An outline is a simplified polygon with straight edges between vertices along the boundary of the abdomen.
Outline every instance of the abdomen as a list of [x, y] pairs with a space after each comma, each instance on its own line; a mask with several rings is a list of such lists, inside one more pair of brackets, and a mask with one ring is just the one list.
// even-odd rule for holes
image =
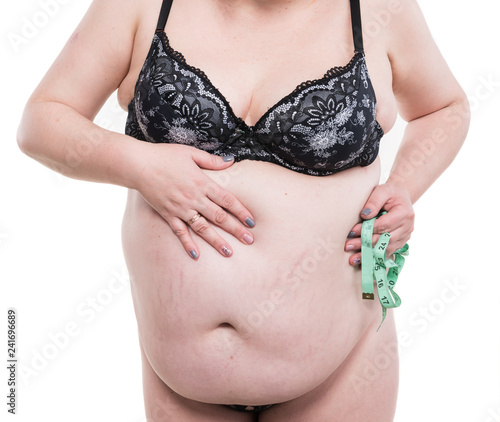
[[359, 213], [374, 186], [379, 183], [379, 160], [368, 167], [359, 167], [326, 177], [306, 176], [269, 163], [243, 161], [222, 172], [205, 172], [234, 194], [255, 216], [254, 245], [244, 245], [230, 235], [217, 229], [233, 248], [233, 257], [225, 258], [194, 234], [201, 256], [196, 262], [188, 256], [166, 222], [134, 191], [130, 191], [122, 229], [123, 249], [130, 274], [140, 339], [152, 367], [167, 385], [182, 396], [195, 400], [213, 403], [250, 403], [254, 405], [282, 402], [300, 396], [318, 385], [336, 369], [349, 353], [373, 318], [380, 316], [380, 305], [372, 301], [362, 301], [360, 271], [351, 267], [344, 246], [348, 232], [359, 219]]

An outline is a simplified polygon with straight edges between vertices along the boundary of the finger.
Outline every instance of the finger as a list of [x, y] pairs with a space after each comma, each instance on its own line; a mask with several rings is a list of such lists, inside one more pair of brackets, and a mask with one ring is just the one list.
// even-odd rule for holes
[[414, 217], [412, 209], [408, 210], [408, 209], [402, 206], [398, 206], [391, 209], [391, 211], [385, 214], [380, 217], [375, 221], [374, 226], [373, 233], [383, 233], [388, 232], [392, 235], [394, 231], [399, 230], [410, 233], [413, 231], [414, 223]]
[[253, 234], [228, 212], [213, 202], [207, 201], [205, 205], [200, 205], [200, 211], [208, 221], [212, 222], [223, 229], [228, 233], [232, 235], [243, 243], [248, 245], [254, 242]]
[[[216, 249], [222, 256], [226, 257], [230, 257], [233, 253], [232, 249], [228, 243], [220, 236], [208, 222], [205, 217], [201, 216], [189, 226], [194, 232], [202, 238], [210, 245]], [[192, 215], [196, 214], [196, 211], [192, 211]], [[185, 220], [188, 221], [191, 217], [190, 217]]]
[[354, 267], [360, 265], [361, 261], [361, 253], [355, 253], [349, 257], [349, 264]]
[[225, 169], [231, 166], [234, 162], [234, 156], [230, 155], [223, 156], [223, 157], [211, 154], [205, 151], [194, 148], [191, 152], [191, 156], [193, 160], [199, 167], [210, 170], [220, 170]]
[[363, 208], [360, 214], [361, 218], [365, 219], [370, 219], [378, 215], [382, 208], [389, 198], [389, 193], [383, 185], [379, 185], [374, 188]]
[[411, 231], [402, 228], [398, 229], [391, 233], [391, 237], [387, 249], [386, 255], [389, 256], [401, 248], [407, 243], [411, 236]]
[[373, 233], [384, 233], [388, 232], [391, 233], [395, 230], [399, 228], [404, 224], [404, 220], [399, 216], [395, 210], [393, 210], [389, 213], [385, 214], [380, 217], [376, 219], [373, 228]]
[[351, 230], [347, 236], [347, 239], [351, 239], [356, 237], [358, 236], [355, 230], [353, 230], [355, 229]]
[[[409, 231], [402, 227], [390, 232], [389, 242], [386, 248], [386, 256], [389, 256], [397, 250], [404, 246], [404, 245], [409, 239]], [[381, 235], [373, 235], [373, 246], [375, 246], [379, 239]]]
[[[384, 215], [378, 218], [375, 221], [373, 229], [373, 233], [380, 233], [391, 232], [396, 229], [403, 226], [404, 222], [401, 218], [396, 215], [393, 210], [391, 213], [384, 214]], [[352, 239], [361, 236], [362, 223], [358, 223], [352, 228], [347, 236], [347, 239]]]
[[[409, 234], [404, 232], [403, 230], [396, 230], [391, 236], [389, 243], [386, 250], [386, 256], [389, 257], [396, 251], [401, 248], [406, 244], [409, 239]], [[361, 250], [361, 243], [359, 239], [359, 247], [358, 244], [358, 239], [349, 242], [353, 244], [353, 248], [354, 253], [349, 257], [349, 264], [355, 267], [361, 263], [361, 252], [357, 252]], [[381, 235], [373, 235], [373, 246], [375, 246], [379, 239]]]
[[[405, 225], [413, 226], [414, 216], [413, 210], [409, 210], [399, 206], [393, 206], [390, 211], [375, 220], [374, 225], [373, 232], [378, 233], [391, 232], [396, 229]], [[352, 227], [347, 237], [348, 239], [358, 237], [361, 235], [362, 223], [359, 223]], [[373, 213], [373, 217], [379, 214]]]
[[[405, 221], [394, 209], [389, 213], [385, 214], [375, 220], [373, 231], [373, 247], [381, 235], [380, 234], [388, 232], [392, 235], [395, 230], [403, 229]], [[362, 224], [356, 224], [350, 232], [346, 239], [345, 250], [348, 251], [360, 250], [361, 244], [361, 237]]]
[[[345, 247], [345, 251], [348, 252], [353, 252], [360, 251], [361, 249], [361, 239], [362, 238], [358, 237], [357, 238], [351, 239], [346, 242]], [[372, 238], [372, 245], [373, 247], [377, 243], [380, 236], [379, 234], [374, 234]]]
[[[251, 228], [255, 227], [255, 220], [249, 210], [245, 208], [241, 202], [232, 194], [215, 183], [211, 183], [207, 186], [207, 190], [206, 194], [209, 199], [232, 214], [242, 223]], [[229, 227], [225, 224], [227, 220], [226, 220], [221, 223], [216, 223], [222, 228], [228, 232]], [[240, 227], [240, 235], [236, 235], [234, 236], [241, 239], [243, 227]]]
[[358, 237], [361, 235], [361, 231], [362, 225], [361, 223], [357, 224], [350, 230], [350, 231], [347, 236], [347, 239], [351, 239], [357, 237]]
[[179, 239], [182, 245], [188, 254], [192, 259], [197, 260], [199, 256], [199, 251], [196, 244], [193, 240], [189, 232], [188, 228], [184, 222], [178, 218], [173, 218], [169, 223], [171, 228], [174, 233]]

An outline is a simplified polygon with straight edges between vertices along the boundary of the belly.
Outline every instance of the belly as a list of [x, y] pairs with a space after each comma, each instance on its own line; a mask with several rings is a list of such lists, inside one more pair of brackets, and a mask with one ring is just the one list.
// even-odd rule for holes
[[349, 229], [359, 220], [359, 213], [372, 189], [379, 182], [380, 168], [378, 160], [368, 167], [350, 169], [328, 177], [314, 177], [296, 173], [269, 163], [246, 161], [234, 164], [230, 169], [217, 172], [206, 171], [207, 175], [233, 193], [255, 215], [254, 244], [244, 245], [230, 235], [217, 229], [233, 248], [233, 257], [225, 258], [193, 234], [200, 250], [198, 262], [189, 258], [167, 223], [142, 198], [138, 192], [130, 190], [122, 227], [123, 248], [131, 279], [132, 291], [141, 344], [153, 369], [168, 386], [184, 397], [209, 403], [241, 403], [254, 405], [287, 401], [306, 393], [320, 384], [342, 363], [373, 319], [380, 317], [380, 304], [361, 300], [361, 272], [349, 265], [344, 246]]

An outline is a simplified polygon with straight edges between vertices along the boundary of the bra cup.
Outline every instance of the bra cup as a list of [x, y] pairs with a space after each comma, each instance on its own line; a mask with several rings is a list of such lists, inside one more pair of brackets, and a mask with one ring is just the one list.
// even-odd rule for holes
[[357, 52], [346, 66], [330, 69], [323, 78], [305, 82], [269, 109], [255, 125], [250, 127], [235, 115], [226, 99], [212, 84], [203, 72], [188, 65], [182, 55], [171, 48], [164, 33], [154, 37], [152, 47], [137, 81], [134, 98], [129, 109], [126, 132], [139, 139], [156, 143], [175, 143], [189, 145], [217, 155], [233, 154], [236, 161], [247, 159], [273, 162], [295, 171], [313, 175], [328, 175], [357, 165], [364, 166], [373, 162], [378, 153], [378, 144], [383, 133], [376, 119], [376, 103], [375, 94], [370, 82], [363, 53]]
[[323, 171], [340, 169], [362, 156], [376, 126], [374, 92], [370, 92], [371, 85], [368, 80], [363, 59], [358, 65], [344, 75], [332, 79], [325, 84], [314, 85], [298, 94], [294, 99], [279, 106], [263, 121], [263, 129], [257, 130], [257, 136], [262, 137], [262, 141], [268, 144], [271, 151], [290, 163]]
[[218, 107], [208, 98], [199, 97], [193, 94], [188, 90], [194, 83], [177, 71], [177, 76], [182, 76], [175, 79], [161, 79], [169, 70], [166, 66], [162, 67], [164, 75], [147, 72], [140, 76], [136, 89], [135, 104], [135, 112], [138, 123], [142, 130], [147, 141], [157, 143], [174, 143], [190, 145], [211, 152], [221, 145], [221, 139], [228, 138], [231, 131], [227, 126], [218, 124], [221, 116]]

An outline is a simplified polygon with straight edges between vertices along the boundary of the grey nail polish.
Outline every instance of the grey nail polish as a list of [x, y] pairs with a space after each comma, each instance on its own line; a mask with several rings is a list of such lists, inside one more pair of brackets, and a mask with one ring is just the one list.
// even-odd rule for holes
[[224, 255], [228, 257], [232, 255], [232, 251], [226, 246], [224, 246], [221, 248], [221, 252], [222, 251]]
[[365, 208], [361, 213], [361, 215], [367, 216], [368, 215], [373, 211], [369, 208]]
[[223, 158], [223, 161], [228, 162], [233, 160], [234, 158], [234, 156], [232, 155], [225, 155], [221, 158]]
[[194, 249], [193, 248], [190, 252], [190, 254], [193, 259], [197, 259], [199, 255], [198, 255]]
[[353, 260], [354, 264], [359, 264], [360, 262], [360, 258], [356, 258]]
[[347, 238], [354, 238], [356, 235], [357, 234], [353, 231], [352, 231], [348, 234]]
[[255, 222], [249, 217], [248, 216], [245, 220], [245, 222], [249, 227], [253, 228], [255, 226]]

